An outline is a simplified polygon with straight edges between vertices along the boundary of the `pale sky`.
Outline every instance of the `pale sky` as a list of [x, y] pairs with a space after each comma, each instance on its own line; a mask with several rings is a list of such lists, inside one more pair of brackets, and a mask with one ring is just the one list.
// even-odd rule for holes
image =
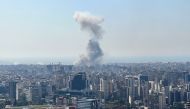
[[105, 32], [100, 43], [106, 57], [118, 57], [141, 56], [190, 56], [190, 0], [0, 0], [0, 58], [44, 57], [53, 57], [76, 58], [85, 52], [87, 42], [89, 38], [87, 33], [80, 30], [80, 27], [73, 18], [73, 14], [77, 11], [87, 11], [94, 15], [102, 16], [105, 20], [102, 25]]

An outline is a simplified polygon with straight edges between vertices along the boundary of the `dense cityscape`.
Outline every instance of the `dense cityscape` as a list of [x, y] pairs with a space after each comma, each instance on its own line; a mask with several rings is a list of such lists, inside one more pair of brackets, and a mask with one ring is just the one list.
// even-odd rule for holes
[[59, 109], [186, 109], [190, 108], [190, 75], [189, 71], [190, 67], [190, 62], [182, 63], [163, 63], [139, 63], [117, 64], [104, 65], [93, 67], [89, 67], [69, 65], [54, 64], [44, 65], [0, 65], [0, 92], [1, 108], [12, 109], [29, 109], [36, 108]]
[[190, 109], [190, 35], [190, 0], [0, 0], [0, 109]]

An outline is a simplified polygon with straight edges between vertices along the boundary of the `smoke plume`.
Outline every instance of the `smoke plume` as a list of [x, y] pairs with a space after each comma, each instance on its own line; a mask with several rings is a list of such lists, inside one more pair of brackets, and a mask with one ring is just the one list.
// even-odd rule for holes
[[98, 16], [91, 15], [90, 13], [86, 12], [75, 12], [74, 17], [75, 20], [80, 24], [81, 28], [81, 30], [83, 30], [87, 31], [90, 35], [90, 39], [87, 46], [87, 54], [80, 57], [79, 62], [78, 60], [77, 65], [86, 66], [94, 66], [100, 64], [102, 59], [103, 53], [99, 43], [99, 41], [102, 37], [102, 35], [103, 31], [101, 26], [99, 25], [103, 22], [103, 18], [102, 18]]

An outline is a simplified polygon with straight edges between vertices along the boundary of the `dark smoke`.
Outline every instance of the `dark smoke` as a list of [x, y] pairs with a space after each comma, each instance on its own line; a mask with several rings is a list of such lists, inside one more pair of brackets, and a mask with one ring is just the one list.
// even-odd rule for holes
[[91, 15], [90, 13], [84, 12], [76, 12], [74, 15], [74, 19], [81, 25], [81, 29], [84, 30], [85, 30], [90, 33], [91, 38], [90, 39], [87, 46], [87, 54], [80, 57], [80, 59], [77, 63], [77, 65], [86, 66], [92, 66], [99, 65], [101, 63], [103, 54], [102, 50], [99, 44], [99, 39], [101, 39], [103, 31], [101, 25], [100, 27], [100, 23], [104, 22], [103, 21], [103, 18], [96, 16]]

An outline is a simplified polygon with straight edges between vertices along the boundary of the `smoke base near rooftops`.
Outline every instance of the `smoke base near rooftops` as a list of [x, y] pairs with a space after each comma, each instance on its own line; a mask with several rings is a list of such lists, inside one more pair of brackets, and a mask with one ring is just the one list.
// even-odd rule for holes
[[87, 51], [86, 55], [82, 55], [79, 60], [76, 64], [76, 65], [83, 66], [93, 66], [101, 64], [102, 59], [103, 55], [103, 52], [100, 46], [99, 41], [102, 37], [103, 31], [101, 26], [100, 24], [105, 20], [102, 17], [96, 16], [93, 15], [88, 12], [75, 12], [74, 17], [75, 20], [80, 24], [81, 28], [81, 30], [87, 31], [90, 35], [90, 39], [87, 46]]

